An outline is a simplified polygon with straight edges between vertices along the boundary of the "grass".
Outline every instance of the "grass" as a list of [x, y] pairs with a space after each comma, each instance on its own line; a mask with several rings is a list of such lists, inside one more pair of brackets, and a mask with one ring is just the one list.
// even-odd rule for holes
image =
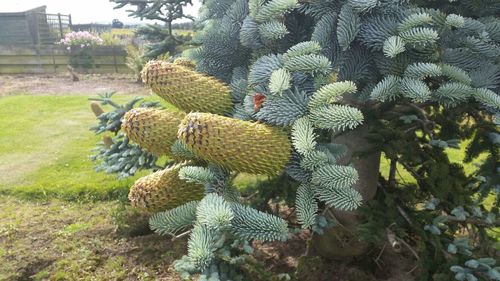
[[130, 28], [112, 28], [111, 33], [114, 35], [120, 35], [133, 36], [134, 34], [134, 30], [136, 29]]
[[[95, 172], [89, 156], [99, 137], [88, 129], [96, 123], [86, 96], [26, 96], [0, 97], [0, 169], [0, 249], [0, 280], [158, 280], [180, 280], [169, 265], [184, 253], [185, 243], [174, 243], [144, 231], [146, 218], [115, 199], [123, 199], [134, 179], [150, 172], [145, 171], [132, 178], [119, 181], [116, 176]], [[119, 102], [130, 100], [131, 96], [122, 95], [115, 99]], [[173, 107], [164, 104], [168, 109]]]
[[104, 201], [83, 203], [70, 202], [53, 199], [48, 202], [27, 201], [8, 196], [0, 196], [0, 250], [0, 280], [159, 280], [176, 281], [180, 280], [170, 265], [172, 261], [184, 254], [185, 240], [175, 243], [152, 234], [144, 236], [122, 236], [115, 231], [115, 224], [109, 211], [117, 207], [117, 203]]
[[175, 35], [180, 35], [184, 36], [188, 35], [192, 36], [194, 35], [194, 31], [192, 30], [175, 29], [174, 29], [173, 29], [172, 33]]
[[[0, 165], [0, 193], [11, 194], [27, 198], [50, 198], [54, 197], [75, 200], [111, 199], [122, 196], [126, 193], [129, 187], [137, 177], [148, 172], [144, 172], [133, 178], [119, 180], [113, 175], [94, 172], [94, 163], [90, 160], [91, 150], [100, 138], [88, 129], [97, 122], [89, 108], [89, 102], [85, 96], [12, 96], [0, 99]], [[124, 101], [130, 99], [130, 96], [121, 96], [118, 100]]]

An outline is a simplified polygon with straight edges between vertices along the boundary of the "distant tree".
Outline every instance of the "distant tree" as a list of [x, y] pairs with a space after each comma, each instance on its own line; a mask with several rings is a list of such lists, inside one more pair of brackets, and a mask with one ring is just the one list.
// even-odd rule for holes
[[123, 28], [124, 26], [123, 22], [121, 22], [121, 21], [117, 19], [113, 19], [112, 23], [112, 27], [115, 28]]
[[117, 4], [114, 9], [119, 9], [128, 5], [135, 6], [135, 10], [129, 10], [129, 17], [152, 20], [157, 20], [165, 23], [165, 26], [156, 25], [148, 25], [137, 29], [136, 34], [152, 43], [147, 45], [144, 57], [148, 59], [153, 59], [165, 53], [175, 53], [176, 47], [184, 43], [188, 39], [181, 36], [175, 36], [172, 32], [172, 21], [184, 18], [194, 20], [193, 17], [185, 14], [183, 9], [187, 4], [192, 5], [192, 0], [109, 0]]
[[116, 3], [115, 9], [119, 9], [128, 5], [135, 6], [137, 10], [127, 10], [130, 12], [129, 16], [136, 18], [154, 20], [158, 20], [164, 22], [168, 30], [168, 35], [172, 36], [172, 22], [175, 20], [185, 18], [193, 20], [194, 18], [191, 16], [184, 14], [183, 7], [187, 5], [192, 5], [192, 0], [109, 0], [112, 2]]

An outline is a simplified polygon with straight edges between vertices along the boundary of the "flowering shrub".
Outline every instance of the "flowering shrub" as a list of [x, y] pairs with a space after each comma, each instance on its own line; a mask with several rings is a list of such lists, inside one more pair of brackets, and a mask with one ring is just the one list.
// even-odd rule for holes
[[96, 45], [103, 45], [103, 40], [98, 36], [94, 35], [87, 31], [80, 31], [76, 32], [71, 32], [66, 34], [64, 38], [60, 40], [59, 44], [65, 46], [71, 55], [69, 60], [69, 64], [74, 67], [90, 68], [94, 67], [94, 59], [92, 49], [88, 48]]
[[79, 47], [83, 48], [88, 47], [95, 45], [101, 45], [104, 41], [99, 37], [95, 35], [94, 35], [87, 31], [80, 31], [76, 32], [71, 32], [66, 34], [64, 38], [60, 40], [59, 44], [61, 44], [65, 46], [67, 46], [68, 50], [72, 47]]

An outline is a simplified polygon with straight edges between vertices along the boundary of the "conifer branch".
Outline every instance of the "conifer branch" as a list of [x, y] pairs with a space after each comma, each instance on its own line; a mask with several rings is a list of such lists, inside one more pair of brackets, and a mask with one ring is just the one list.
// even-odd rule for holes
[[490, 223], [486, 222], [486, 221], [475, 218], [466, 218], [465, 220], [458, 218], [454, 216], [447, 215], [445, 218], [450, 222], [466, 224], [471, 224], [475, 225], [479, 227], [500, 227], [500, 219], [495, 220]]
[[427, 133], [431, 138], [433, 137], [433, 133], [432, 131], [435, 126], [435, 123], [427, 118], [427, 114], [424, 109], [413, 103], [407, 103], [407, 104], [410, 108], [414, 109], [421, 118], [422, 128], [426, 134]]

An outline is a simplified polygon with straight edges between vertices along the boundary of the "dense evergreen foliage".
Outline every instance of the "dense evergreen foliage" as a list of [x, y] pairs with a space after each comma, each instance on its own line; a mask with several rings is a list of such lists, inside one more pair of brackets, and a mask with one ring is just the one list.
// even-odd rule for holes
[[[238, 171], [281, 174], [273, 196], [286, 199], [285, 185], [297, 190], [295, 202], [297, 220], [303, 228], [312, 228], [315, 236], [325, 233], [335, 219], [334, 210], [352, 211], [356, 209], [364, 215], [356, 235], [363, 240], [378, 245], [385, 245], [389, 231], [417, 255], [418, 280], [500, 280], [499, 268], [495, 266], [496, 254], [487, 231], [499, 226], [498, 213], [499, 172], [500, 48], [500, 7], [493, 1], [418, 1], [352, 0], [342, 1], [318, 0], [299, 3], [295, 0], [205, 0], [198, 23], [203, 27], [194, 40], [201, 46], [184, 53], [195, 62], [195, 71], [208, 75], [200, 77], [183, 61], [173, 63], [153, 63], [144, 70], [145, 82], [156, 92], [185, 111], [208, 111], [213, 113], [190, 113], [180, 124], [178, 137], [183, 149], [194, 161], [179, 170], [179, 179], [205, 185], [205, 198], [158, 214], [151, 218], [151, 227], [163, 234], [178, 234], [181, 229], [190, 231], [188, 254], [175, 264], [185, 278], [200, 272], [200, 280], [243, 280], [241, 265], [252, 251], [248, 244], [250, 240], [285, 241], [295, 226], [276, 216], [245, 206], [231, 182]], [[366, 197], [358, 184], [365, 176], [350, 163], [381, 151], [390, 162], [389, 171], [381, 171], [374, 200]], [[210, 86], [226, 94], [229, 86], [233, 106], [230, 111], [211, 111], [201, 107], [214, 102]], [[463, 165], [451, 162], [445, 150], [456, 149], [458, 144], [467, 146], [465, 161], [479, 163], [475, 171], [465, 171]], [[368, 133], [362, 136], [372, 145], [351, 151], [335, 140], [347, 135], [355, 137], [362, 127]], [[411, 181], [396, 176], [403, 169], [411, 175]], [[192, 78], [193, 88], [188, 90], [184, 78]], [[289, 134], [291, 145], [280, 136]], [[282, 155], [289, 159], [283, 169]], [[178, 97], [177, 88], [183, 91], [182, 97]]]

